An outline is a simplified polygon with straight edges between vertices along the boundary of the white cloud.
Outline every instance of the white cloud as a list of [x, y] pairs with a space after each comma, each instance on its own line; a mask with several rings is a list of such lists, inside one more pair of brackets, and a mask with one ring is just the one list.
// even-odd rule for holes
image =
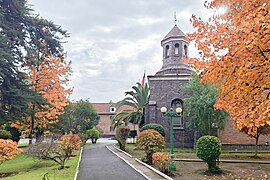
[[[203, 9], [203, 0], [186, 1], [170, 0], [138, 0], [134, 1], [120, 0], [109, 1], [105, 0], [82, 0], [78, 1], [68, 0], [59, 0], [55, 1], [51, 0], [44, 1], [36, 0], [30, 0], [29, 3], [35, 5], [33, 8], [45, 18], [53, 21], [69, 31], [71, 37], [67, 39], [68, 43], [64, 44], [65, 49], [68, 55], [68, 59], [72, 61], [73, 74], [71, 84], [74, 88], [74, 92], [71, 98], [75, 100], [83, 98], [88, 98], [93, 102], [109, 102], [110, 100], [117, 101], [124, 97], [124, 92], [130, 89], [139, 80], [141, 80], [144, 70], [146, 70], [148, 75], [153, 75], [162, 67], [162, 50], [160, 44], [162, 39], [174, 25], [173, 14], [176, 10], [178, 22], [178, 26], [186, 33], [193, 31], [192, 26], [188, 23], [192, 14], [196, 14], [206, 16], [208, 12]], [[190, 45], [190, 55], [196, 55], [196, 51], [194, 45]]]

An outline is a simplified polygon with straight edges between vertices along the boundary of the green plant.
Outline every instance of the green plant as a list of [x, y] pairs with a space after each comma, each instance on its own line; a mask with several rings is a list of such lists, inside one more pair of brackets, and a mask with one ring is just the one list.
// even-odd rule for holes
[[118, 141], [120, 148], [120, 149], [125, 151], [126, 145], [126, 141], [128, 137], [130, 130], [131, 129], [127, 126], [119, 126], [118, 128], [117, 126], [116, 135], [116, 140]]
[[156, 130], [158, 132], [164, 137], [165, 137], [165, 131], [164, 127], [160, 124], [152, 123], [148, 124], [147, 124], [143, 126], [140, 130], [141, 131], [147, 130], [150, 129]]
[[145, 159], [142, 161], [144, 161], [149, 164], [152, 164], [152, 154], [156, 152], [158, 152], [164, 149], [165, 145], [165, 141], [163, 136], [158, 132], [152, 129], [148, 129], [150, 130], [145, 130], [139, 133], [139, 134], [137, 137], [137, 142], [138, 148], [145, 151], [146, 155]]
[[169, 154], [167, 154], [160, 152], [155, 152], [157, 153], [153, 153], [152, 157], [152, 161], [153, 165], [157, 167], [160, 171], [168, 175], [170, 172], [169, 167], [171, 166], [172, 162], [172, 160]]
[[0, 130], [0, 139], [10, 139], [12, 136], [10, 132], [6, 130]]
[[210, 136], [206, 135], [208, 136], [203, 136], [197, 140], [196, 151], [197, 156], [208, 164], [208, 168], [209, 172], [214, 173], [220, 173], [222, 172], [220, 168], [217, 165], [217, 160], [218, 160], [221, 153], [221, 143], [219, 139], [217, 137], [213, 136]]
[[94, 127], [91, 129], [86, 131], [86, 140], [90, 138], [93, 144], [95, 144], [100, 137], [100, 132]]

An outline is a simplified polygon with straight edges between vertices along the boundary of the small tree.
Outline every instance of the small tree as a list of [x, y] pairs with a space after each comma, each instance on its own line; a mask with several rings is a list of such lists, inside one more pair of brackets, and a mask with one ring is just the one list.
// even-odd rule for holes
[[220, 168], [217, 165], [217, 160], [218, 160], [221, 153], [221, 143], [219, 139], [217, 137], [213, 136], [210, 136], [206, 135], [208, 136], [203, 136], [197, 140], [196, 151], [197, 156], [208, 164], [208, 168], [209, 172], [214, 173], [220, 173], [222, 172]]
[[140, 130], [141, 131], [147, 130], [150, 129], [156, 130], [158, 132], [164, 137], [165, 137], [165, 131], [164, 127], [160, 124], [152, 123], [148, 124], [147, 124], [143, 126]]
[[146, 156], [143, 161], [149, 164], [152, 164], [152, 155], [153, 153], [161, 151], [165, 146], [165, 141], [163, 136], [158, 132], [152, 129], [148, 129], [150, 130], [145, 130], [139, 133], [139, 134], [137, 137], [137, 144], [139, 148], [140, 149], [144, 150], [146, 154]]
[[63, 135], [58, 142], [58, 145], [59, 147], [68, 158], [69, 158], [73, 155], [76, 150], [80, 149], [81, 141], [80, 137], [78, 136], [80, 135], [74, 134], [69, 134], [67, 135]]
[[9, 160], [11, 160], [13, 158], [17, 155], [23, 153], [23, 151], [22, 150], [18, 148], [17, 143], [10, 140], [8, 140], [0, 139], [0, 163], [1, 165], [4, 161]]
[[206, 83], [202, 84], [198, 75], [194, 73], [191, 80], [189, 81], [188, 85], [181, 87], [180, 89], [191, 95], [185, 99], [185, 104], [186, 114], [190, 119], [187, 124], [187, 127], [194, 130], [198, 129], [202, 135], [210, 135], [217, 136], [218, 130], [224, 129], [225, 124], [228, 117], [228, 113], [223, 110], [218, 110], [214, 108], [216, 102], [217, 96], [217, 91], [215, 86], [210, 83]]
[[126, 141], [129, 135], [130, 129], [128, 126], [119, 126], [118, 128], [117, 126], [116, 135], [116, 139], [118, 142], [121, 150], [125, 151], [126, 145]]
[[81, 141], [78, 135], [70, 134], [69, 135], [65, 135], [60, 138], [59, 140], [52, 138], [50, 142], [39, 142], [30, 146], [29, 147], [26, 152], [29, 156], [32, 156], [38, 158], [38, 159], [51, 160], [55, 162], [60, 165], [59, 169], [63, 169], [65, 167], [65, 163], [68, 158], [74, 153], [74, 151], [79, 149]]
[[94, 127], [91, 129], [86, 131], [86, 135], [87, 139], [86, 140], [90, 138], [93, 144], [95, 144], [100, 137], [100, 132]]

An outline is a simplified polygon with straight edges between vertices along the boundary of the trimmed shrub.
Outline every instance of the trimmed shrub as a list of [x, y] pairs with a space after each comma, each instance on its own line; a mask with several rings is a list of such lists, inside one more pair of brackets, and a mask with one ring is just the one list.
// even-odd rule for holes
[[18, 154], [21, 154], [23, 151], [22, 150], [18, 148], [17, 143], [10, 140], [8, 140], [0, 139], [0, 163], [1, 165], [4, 161], [9, 160], [10, 160]]
[[147, 124], [143, 126], [140, 130], [141, 131], [142, 131], [150, 129], [156, 130], [158, 132], [164, 137], [165, 137], [165, 130], [163, 126], [161, 124], [151, 123], [152, 124]]
[[158, 132], [152, 129], [148, 129], [150, 130], [145, 130], [139, 133], [139, 134], [137, 137], [137, 144], [138, 148], [145, 151], [146, 155], [146, 157], [142, 160], [145, 162], [149, 164], [152, 164], [152, 154], [156, 152], [158, 152], [164, 149], [165, 145], [165, 141], [163, 136]]
[[86, 131], [86, 142], [89, 137], [94, 145], [100, 137], [100, 132], [94, 127], [91, 129]]
[[0, 139], [11, 139], [12, 137], [11, 133], [9, 131], [5, 130], [0, 130]]
[[125, 151], [126, 145], [126, 141], [129, 135], [130, 129], [128, 126], [119, 126], [118, 128], [117, 126], [116, 135], [116, 139], [118, 142], [121, 150]]
[[152, 157], [152, 161], [153, 165], [157, 167], [160, 171], [168, 175], [169, 174], [170, 174], [169, 166], [170, 167], [172, 163], [172, 160], [169, 154], [167, 154], [160, 152], [155, 152], [157, 153], [153, 153]]
[[218, 160], [221, 153], [221, 144], [220, 140], [216, 137], [207, 135], [208, 136], [202, 136], [202, 137], [198, 139], [196, 146], [196, 152], [197, 156], [208, 164], [208, 168], [209, 172], [214, 173], [220, 173], [222, 172], [220, 168], [217, 165], [217, 160]]

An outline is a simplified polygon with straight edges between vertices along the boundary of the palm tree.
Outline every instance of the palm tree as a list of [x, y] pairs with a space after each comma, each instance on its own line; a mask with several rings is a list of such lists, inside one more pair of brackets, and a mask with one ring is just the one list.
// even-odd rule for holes
[[125, 110], [115, 115], [113, 119], [114, 125], [115, 127], [125, 123], [126, 125], [130, 122], [134, 124], [137, 124], [142, 125], [144, 122], [144, 113], [145, 107], [148, 103], [149, 102], [150, 92], [147, 82], [143, 87], [141, 83], [137, 83], [137, 86], [133, 86], [132, 89], [134, 90], [125, 93], [125, 96], [129, 96], [122, 100], [117, 103], [116, 108], [118, 109], [124, 106], [129, 106], [133, 108], [133, 110]]

